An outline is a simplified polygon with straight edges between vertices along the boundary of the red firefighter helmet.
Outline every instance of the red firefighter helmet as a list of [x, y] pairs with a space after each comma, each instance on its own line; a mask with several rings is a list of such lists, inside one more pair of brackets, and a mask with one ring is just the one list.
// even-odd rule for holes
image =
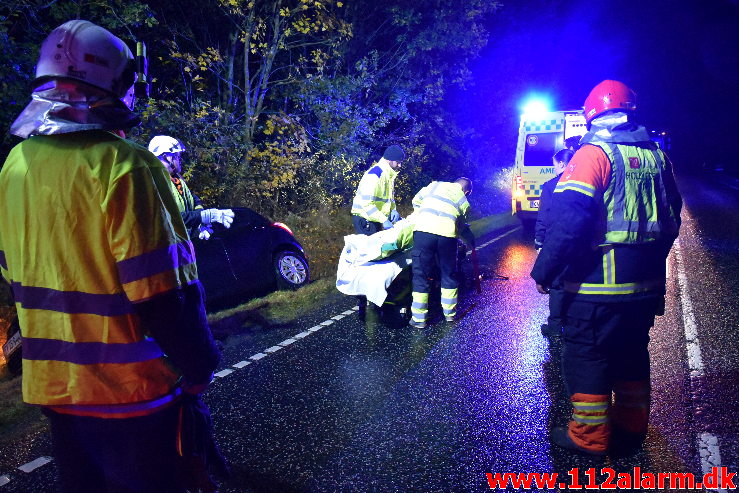
[[636, 109], [636, 95], [634, 91], [621, 82], [613, 80], [605, 80], [594, 87], [586, 99], [584, 105], [584, 115], [587, 123], [589, 123], [596, 117], [610, 110], [625, 110], [632, 111]]

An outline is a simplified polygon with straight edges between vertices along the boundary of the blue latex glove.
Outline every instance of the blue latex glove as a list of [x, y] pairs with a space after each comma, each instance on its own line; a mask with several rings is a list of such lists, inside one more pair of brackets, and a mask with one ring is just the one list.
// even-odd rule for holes
[[393, 227], [393, 223], [392, 222], [388, 220], [383, 223], [383, 229], [389, 229]]
[[395, 223], [401, 220], [402, 218], [397, 210], [398, 209], [394, 209], [390, 212], [389, 219], [392, 223]]

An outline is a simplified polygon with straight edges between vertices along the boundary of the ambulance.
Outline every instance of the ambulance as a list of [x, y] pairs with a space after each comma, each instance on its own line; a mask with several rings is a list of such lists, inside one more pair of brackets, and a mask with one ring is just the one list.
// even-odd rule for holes
[[520, 123], [512, 181], [512, 214], [518, 217], [525, 226], [532, 226], [538, 211], [542, 185], [555, 176], [552, 158], [557, 151], [565, 147], [565, 140], [575, 136], [583, 136], [586, 132], [586, 123], [582, 111], [556, 111], [552, 112], [523, 114]]

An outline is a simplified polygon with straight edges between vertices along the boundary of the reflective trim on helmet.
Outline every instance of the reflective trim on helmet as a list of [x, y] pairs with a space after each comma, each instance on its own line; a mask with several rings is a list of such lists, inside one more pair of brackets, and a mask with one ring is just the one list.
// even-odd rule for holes
[[118, 98], [122, 98], [133, 84], [135, 69], [133, 53], [123, 41], [102, 27], [85, 20], [71, 20], [55, 28], [47, 37], [42, 44], [35, 74], [37, 80], [62, 77], [81, 81], [114, 94]]

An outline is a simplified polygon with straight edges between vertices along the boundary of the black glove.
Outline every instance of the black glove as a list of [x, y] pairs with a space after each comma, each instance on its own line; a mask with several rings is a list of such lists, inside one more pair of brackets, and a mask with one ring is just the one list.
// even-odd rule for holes
[[475, 243], [475, 238], [468, 224], [464, 224], [464, 225], [460, 233], [460, 235], [466, 244], [471, 248], [475, 248], [476, 244]]

